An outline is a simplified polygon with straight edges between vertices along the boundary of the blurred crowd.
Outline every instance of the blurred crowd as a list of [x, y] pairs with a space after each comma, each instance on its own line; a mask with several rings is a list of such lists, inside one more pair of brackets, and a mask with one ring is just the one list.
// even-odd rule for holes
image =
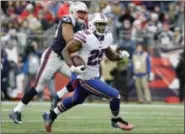
[[113, 31], [114, 39], [114, 43], [126, 49], [131, 53], [133, 53], [136, 42], [143, 42], [146, 48], [153, 47], [173, 47], [184, 44], [184, 2], [182, 1], [169, 2], [165, 1], [166, 2], [159, 1], [155, 2], [151, 1], [146, 1], [142, 2], [140, 1], [128, 2], [123, 2], [115, 0], [116, 1], [101, 1], [97, 9], [99, 11], [107, 15], [110, 21], [110, 25], [111, 29], [109, 30]]
[[[1, 49], [2, 77], [4, 97], [10, 99], [9, 93], [14, 89], [20, 88], [17, 83], [17, 76], [24, 74], [24, 85], [23, 90], [27, 88], [29, 84], [33, 81], [39, 66], [42, 51], [51, 44], [57, 24], [62, 17], [68, 13], [70, 5], [73, 1], [52, 1], [45, 0], [41, 1], [1, 1], [1, 41], [2, 47]], [[131, 56], [130, 60], [132, 64], [132, 57], [135, 53], [137, 45], [142, 45], [143, 49], [147, 51], [151, 54], [154, 48], [174, 48], [184, 46], [184, 1], [150, 1], [120, 1], [115, 0], [107, 1], [102, 0], [100, 1], [85, 2], [89, 8], [89, 19], [91, 14], [98, 11], [103, 13], [109, 18], [109, 27], [113, 34], [114, 38], [114, 47], [117, 49], [122, 49], [127, 50]], [[123, 72], [121, 76], [122, 77], [127, 75], [132, 76], [134, 72], [129, 71], [128, 67], [121, 67]], [[112, 77], [118, 76], [115, 70], [110, 70]], [[114, 69], [119, 68], [121, 64], [117, 63]], [[125, 91], [126, 101], [128, 93], [125, 86]], [[110, 78], [103, 77], [108, 83]], [[111, 77], [110, 81], [112, 85], [114, 82]], [[103, 65], [102, 69], [107, 71]], [[126, 82], [127, 82], [127, 79], [121, 79]], [[124, 66], [125, 62], [123, 62]]]
[[[149, 82], [153, 80], [153, 75], [151, 69], [151, 61], [149, 56], [154, 56], [156, 50], [183, 48], [184, 44], [184, 1], [132, 1], [134, 2], [126, 1], [116, 1], [102, 1], [98, 3], [94, 11], [99, 11], [107, 15], [110, 24], [109, 29], [113, 32], [114, 40], [114, 48], [123, 50], [127, 50], [131, 56], [129, 61], [124, 62], [112, 63], [106, 60], [102, 65], [105, 72], [103, 70], [103, 79], [121, 91], [122, 97], [124, 101], [128, 101], [128, 96], [130, 88], [130, 85], [134, 85], [137, 93], [139, 103], [151, 103], [152, 99], [151, 93], [149, 87]], [[184, 88], [180, 87], [180, 100], [182, 101], [183, 96], [182, 90], [185, 90]], [[180, 66], [184, 69], [182, 65]]]
[[[40, 60], [43, 50], [51, 44], [53, 39], [56, 26], [59, 21], [64, 15], [68, 14], [69, 7], [71, 2], [44, 1], [2, 1], [1, 4], [1, 39], [2, 45], [1, 54], [2, 72], [2, 77], [3, 89], [5, 98], [8, 99], [12, 96], [7, 96], [15, 89], [23, 89], [23, 92], [26, 92], [28, 87], [32, 83], [34, 79], [40, 64]], [[23, 87], [19, 86], [21, 79], [25, 80], [24, 81]]]

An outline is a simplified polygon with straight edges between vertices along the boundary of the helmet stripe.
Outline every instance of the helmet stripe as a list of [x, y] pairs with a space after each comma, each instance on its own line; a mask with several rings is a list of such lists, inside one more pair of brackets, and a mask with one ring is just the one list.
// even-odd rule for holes
[[106, 18], [104, 14], [100, 13], [100, 16], [104, 21], [105, 19]]

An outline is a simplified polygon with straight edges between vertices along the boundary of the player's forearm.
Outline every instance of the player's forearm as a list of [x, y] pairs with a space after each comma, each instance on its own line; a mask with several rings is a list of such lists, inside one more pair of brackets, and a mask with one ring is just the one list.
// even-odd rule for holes
[[112, 54], [107, 56], [109, 60], [113, 61], [117, 61], [120, 60], [120, 57], [118, 53], [116, 52], [112, 53]]
[[73, 66], [73, 63], [70, 55], [72, 54], [70, 53], [74, 53], [78, 51], [82, 48], [82, 46], [81, 42], [78, 41], [74, 39], [74, 40], [71, 41], [67, 44], [62, 53], [64, 59], [69, 67]]
[[73, 64], [71, 58], [70, 53], [67, 47], [65, 48], [64, 49], [62, 53], [64, 59], [68, 66], [71, 67]]
[[114, 61], [116, 61], [120, 59], [120, 57], [119, 53], [111, 49], [113, 48], [109, 47], [108, 47], [105, 52], [105, 54], [109, 60]]
[[73, 36], [69, 35], [63, 35], [63, 37], [67, 44], [68, 43], [73, 39]]

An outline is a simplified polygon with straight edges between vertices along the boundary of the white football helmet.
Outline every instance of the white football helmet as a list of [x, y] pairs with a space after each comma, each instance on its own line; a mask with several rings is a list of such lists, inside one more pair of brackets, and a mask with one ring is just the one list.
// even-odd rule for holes
[[97, 35], [101, 36], [105, 34], [107, 32], [108, 28], [108, 18], [102, 13], [94, 13], [90, 21], [89, 22], [89, 30], [91, 30], [91, 31], [96, 33]]
[[70, 5], [69, 9], [69, 13], [76, 19], [77, 19], [78, 22], [83, 23], [84, 23], [85, 19], [86, 19], [84, 15], [83, 17], [81, 16], [80, 16], [78, 12], [81, 12], [88, 13], [88, 9], [85, 3], [81, 2], [74, 2]]

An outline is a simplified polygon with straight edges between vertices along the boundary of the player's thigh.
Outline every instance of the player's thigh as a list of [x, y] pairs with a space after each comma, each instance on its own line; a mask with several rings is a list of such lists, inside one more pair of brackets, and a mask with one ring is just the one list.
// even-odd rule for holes
[[82, 86], [81, 86], [78, 82], [80, 80], [73, 80], [74, 83], [76, 81], [78, 84], [77, 85], [75, 89], [74, 88], [74, 93], [72, 99], [74, 103], [78, 103], [79, 104], [83, 103], [87, 96], [89, 96], [89, 92]]
[[119, 91], [116, 89], [112, 87], [98, 79], [93, 79], [95, 80], [90, 80], [86, 81], [80, 80], [81, 85], [87, 90], [93, 94], [97, 96], [103, 97], [109, 99], [115, 98], [119, 97]]
[[38, 91], [43, 90], [43, 89], [46, 83], [47, 85], [49, 81], [57, 71], [60, 68], [61, 64], [60, 62], [57, 62], [57, 58], [54, 52], [50, 50], [49, 49], [45, 55], [43, 55], [41, 65], [37, 74], [34, 86]]
[[64, 60], [61, 60], [62, 63], [60, 68], [59, 71], [60, 73], [69, 78], [71, 77], [71, 72], [69, 67]]

